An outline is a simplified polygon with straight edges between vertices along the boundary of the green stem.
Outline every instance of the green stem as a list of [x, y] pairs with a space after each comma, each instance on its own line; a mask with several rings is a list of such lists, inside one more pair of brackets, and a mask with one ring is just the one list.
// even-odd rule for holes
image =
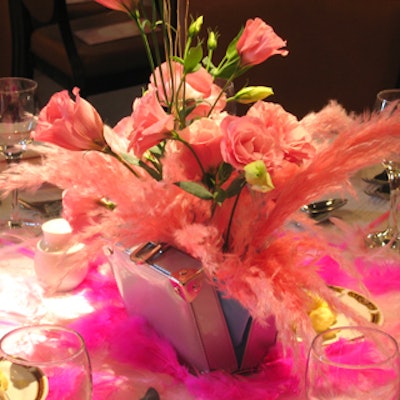
[[118, 154], [114, 153], [112, 149], [107, 145], [101, 150], [102, 153], [107, 154], [111, 156], [116, 159], [126, 167], [134, 176], [139, 177], [138, 173], [120, 156]]
[[226, 82], [223, 88], [221, 88], [221, 89], [213, 104], [212, 104], [207, 116], [207, 117], [211, 117], [210, 116], [216, 106], [218, 102], [222, 96], [225, 90], [228, 86], [234, 79], [234, 75], [232, 75]]
[[208, 73], [211, 69], [212, 59], [214, 51], [213, 50], [209, 50], [208, 55], [207, 69]]
[[144, 43], [147, 57], [150, 65], [151, 71], [154, 71], [155, 67], [154, 61], [149, 42], [146, 34], [142, 26], [140, 19], [140, 15], [137, 10], [133, 12], [129, 9], [129, 14], [134, 21], [135, 21], [136, 25], [138, 28], [141, 36]]
[[206, 174], [206, 172], [198, 156], [190, 144], [181, 137], [179, 136], [177, 132], [174, 132], [173, 140], [176, 140], [180, 142], [186, 146], [192, 154], [193, 155], [201, 170], [203, 176], [207, 175]]
[[[156, 25], [157, 17], [157, 12], [155, 2], [152, 2], [152, 14], [152, 26], [151, 33], [152, 39], [154, 46], [155, 51], [156, 62], [159, 67], [161, 84], [165, 99], [167, 108], [171, 108], [171, 104], [170, 100], [167, 95], [167, 89], [163, 74], [161, 70], [162, 59], [159, 44], [157, 32], [157, 23]], [[162, 22], [161, 24], [162, 36], [165, 40], [164, 41], [165, 48], [164, 49], [166, 58], [169, 60], [170, 59], [169, 55], [170, 47], [166, 39], [169, 38], [168, 29], [170, 29], [170, 21], [167, 22], [165, 13], [166, 13], [164, 6], [162, 1], [159, 1], [159, 9], [161, 14]], [[158, 88], [157, 80], [157, 76], [154, 74], [153, 76], [155, 84]], [[172, 71], [170, 62], [168, 63], [170, 71]], [[160, 100], [157, 92], [158, 99]], [[168, 22], [168, 28], [166, 27]]]
[[[186, 120], [185, 122], [186, 114], [186, 105], [184, 100], [182, 104], [182, 110], [180, 110], [180, 106], [179, 93], [182, 89], [183, 92], [182, 97], [183, 101], [186, 97], [186, 73], [183, 72], [182, 76], [180, 80], [179, 85], [176, 90], [175, 95], [175, 109], [178, 115], [177, 115], [179, 122], [179, 126], [182, 130], [186, 125]], [[175, 86], [175, 81], [174, 84]]]
[[243, 185], [240, 190], [236, 197], [233, 205], [232, 208], [228, 224], [224, 243], [223, 247], [223, 251], [225, 252], [229, 251], [229, 242], [230, 238], [233, 219], [239, 200], [240, 196], [245, 185], [243, 183]]

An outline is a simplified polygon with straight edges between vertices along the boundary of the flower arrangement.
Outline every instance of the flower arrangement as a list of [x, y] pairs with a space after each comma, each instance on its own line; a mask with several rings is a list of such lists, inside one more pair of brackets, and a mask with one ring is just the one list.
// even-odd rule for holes
[[[265, 22], [257, 18], [248, 21], [228, 47], [224, 58], [217, 64], [212, 57], [219, 40], [217, 32], [209, 30], [206, 40], [202, 38], [202, 16], [187, 25], [185, 41], [181, 47], [182, 30], [174, 31], [171, 24], [171, 6], [168, 0], [153, 2], [149, 12], [139, 0], [97, 0], [100, 4], [128, 13], [140, 28], [153, 70], [144, 94], [134, 101], [132, 114], [124, 118], [113, 128], [105, 125], [96, 110], [73, 89], [74, 100], [66, 91], [56, 93], [42, 110], [33, 137], [37, 142], [47, 142], [41, 147], [42, 164], [28, 167], [22, 164], [10, 168], [1, 186], [6, 192], [17, 186], [35, 189], [43, 182], [50, 182], [64, 189], [62, 212], [93, 253], [99, 252], [105, 240], [130, 245], [150, 241], [169, 243], [187, 252], [202, 262], [207, 273], [226, 294], [239, 300], [255, 318], [264, 321], [271, 313], [275, 315], [277, 328], [286, 344], [294, 343], [293, 326], [305, 337], [312, 337], [314, 333], [308, 314], [315, 300], [310, 291], [327, 300], [334, 309], [342, 307], [318, 273], [318, 262], [326, 253], [338, 258], [341, 252], [324, 240], [322, 230], [298, 211], [301, 206], [333, 190], [352, 189], [348, 177], [363, 167], [380, 161], [390, 148], [400, 150], [400, 124], [399, 113], [362, 116], [349, 115], [334, 101], [321, 111], [307, 116], [300, 121], [281, 106], [263, 100], [274, 93], [270, 87], [247, 86], [228, 96], [227, 89], [236, 78], [274, 55], [287, 56], [286, 43]], [[231, 115], [225, 109], [227, 104], [236, 102], [250, 104], [244, 116]], [[151, 50], [150, 40], [157, 42], [159, 33], [163, 36], [164, 49]], [[304, 229], [299, 229], [291, 221], [300, 221]]]

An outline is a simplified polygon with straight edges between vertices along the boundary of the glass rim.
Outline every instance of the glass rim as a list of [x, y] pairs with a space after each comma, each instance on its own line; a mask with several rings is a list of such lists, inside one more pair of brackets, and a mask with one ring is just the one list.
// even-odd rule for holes
[[[29, 367], [34, 366], [40, 367], [46, 365], [46, 366], [58, 364], [61, 362], [67, 362], [76, 358], [86, 353], [86, 346], [83, 337], [75, 330], [61, 325], [47, 324], [35, 324], [18, 327], [9, 331], [2, 336], [0, 340], [0, 359], [2, 358], [10, 362]], [[75, 338], [77, 341], [78, 346], [76, 352], [67, 357], [61, 357], [58, 359], [53, 361], [33, 360], [26, 360], [19, 358], [17, 354], [14, 355], [4, 350], [3, 345], [9, 338], [23, 331], [28, 333], [41, 330], [44, 329], [47, 331], [66, 332]]]
[[[38, 82], [32, 79], [23, 77], [0, 77], [0, 93], [6, 94], [17, 93], [22, 93], [29, 92], [37, 90], [38, 86]], [[4, 82], [13, 82], [11, 81], [18, 82], [24, 82], [29, 83], [29, 87], [23, 88], [19, 88], [16, 90], [8, 90], [1, 87], [1, 83]]]
[[[390, 334], [378, 328], [367, 326], [344, 326], [340, 327], [336, 327], [328, 329], [316, 335], [312, 341], [309, 352], [309, 358], [312, 354], [326, 364], [333, 366], [350, 369], [357, 370], [376, 367], [384, 364], [393, 359], [399, 355], [399, 345], [396, 339]], [[378, 362], [372, 363], [363, 363], [358, 365], [339, 362], [333, 361], [326, 357], [325, 354], [318, 351], [313, 346], [325, 335], [337, 331], [342, 331], [344, 330], [349, 330], [364, 331], [373, 332], [378, 335], [385, 337], [392, 343], [392, 349], [389, 355], [383, 360]]]
[[393, 101], [384, 97], [387, 95], [398, 93], [399, 95], [399, 100], [400, 98], [400, 88], [393, 88], [389, 89], [385, 89], [381, 90], [377, 93], [377, 98], [382, 101]]

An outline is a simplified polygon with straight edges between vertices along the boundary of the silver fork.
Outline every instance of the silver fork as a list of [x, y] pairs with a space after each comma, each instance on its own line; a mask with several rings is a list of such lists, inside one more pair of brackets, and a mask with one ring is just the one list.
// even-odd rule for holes
[[387, 190], [386, 186], [388, 185], [386, 184], [383, 185], [370, 187], [366, 189], [364, 189], [364, 193], [368, 194], [367, 195], [388, 201], [390, 198], [390, 194], [389, 190]]

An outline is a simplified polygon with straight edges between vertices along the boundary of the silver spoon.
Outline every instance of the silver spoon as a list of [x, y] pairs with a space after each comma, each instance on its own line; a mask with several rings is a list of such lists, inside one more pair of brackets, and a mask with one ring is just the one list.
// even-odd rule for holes
[[347, 203], [347, 199], [333, 198], [308, 204], [301, 207], [301, 211], [305, 212], [312, 218], [320, 222], [328, 218], [329, 218], [329, 214], [333, 211], [338, 209], [338, 208], [342, 207]]

